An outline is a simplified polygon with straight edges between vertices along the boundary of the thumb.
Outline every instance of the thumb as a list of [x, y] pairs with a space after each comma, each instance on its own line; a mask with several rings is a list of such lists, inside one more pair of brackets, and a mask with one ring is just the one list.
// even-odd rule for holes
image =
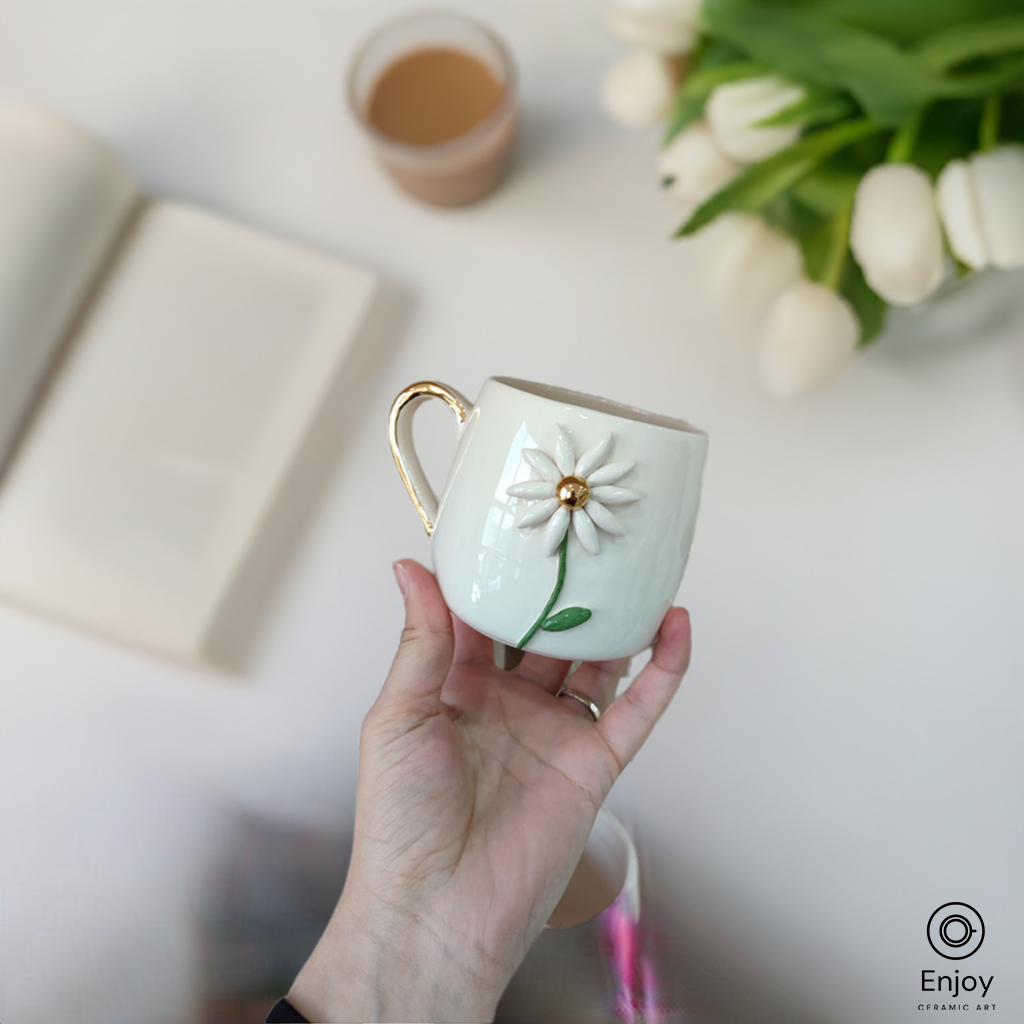
[[411, 726], [439, 711], [441, 690], [453, 661], [455, 640], [452, 618], [433, 576], [426, 568], [411, 559], [394, 562], [394, 573], [405, 602], [406, 617], [399, 647], [381, 694], [381, 702]]

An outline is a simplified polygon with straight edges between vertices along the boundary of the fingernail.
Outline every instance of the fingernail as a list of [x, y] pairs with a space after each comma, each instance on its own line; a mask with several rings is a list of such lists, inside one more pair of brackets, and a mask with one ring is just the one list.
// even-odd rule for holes
[[393, 571], [398, 586], [404, 601], [408, 596], [408, 582], [406, 570], [404, 566], [400, 561], [393, 563]]

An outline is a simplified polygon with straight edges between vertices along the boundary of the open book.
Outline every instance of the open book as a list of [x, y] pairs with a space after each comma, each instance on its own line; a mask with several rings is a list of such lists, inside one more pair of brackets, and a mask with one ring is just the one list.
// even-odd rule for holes
[[371, 302], [375, 282], [370, 274], [322, 254], [249, 229], [188, 205], [143, 200], [130, 169], [100, 142], [50, 114], [25, 106], [0, 103], [0, 599], [179, 660], [218, 663], [218, 630], [245, 596], [246, 564], [257, 555], [267, 521], [287, 497], [285, 483]]

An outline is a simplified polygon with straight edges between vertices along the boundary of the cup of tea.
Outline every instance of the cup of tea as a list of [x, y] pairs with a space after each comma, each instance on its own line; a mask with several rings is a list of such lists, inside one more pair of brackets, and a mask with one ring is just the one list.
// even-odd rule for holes
[[[485, 381], [475, 404], [444, 384], [420, 381], [399, 393], [390, 411], [390, 441], [397, 468], [431, 540], [434, 569], [441, 592], [452, 612], [479, 632], [509, 646], [560, 659], [586, 661], [628, 658], [650, 646], [678, 590], [693, 539], [708, 436], [683, 421], [567, 389], [496, 376]], [[430, 397], [445, 401], [456, 419], [459, 436], [455, 456], [439, 497], [433, 493], [417, 458], [412, 436], [413, 411]]]
[[402, 189], [425, 202], [441, 206], [460, 206], [482, 198], [498, 186], [507, 168], [515, 135], [517, 115], [515, 66], [508, 48], [496, 34], [477, 21], [454, 13], [426, 12], [408, 16], [385, 25], [363, 44], [352, 61], [347, 80], [348, 105], [369, 139], [381, 164]]

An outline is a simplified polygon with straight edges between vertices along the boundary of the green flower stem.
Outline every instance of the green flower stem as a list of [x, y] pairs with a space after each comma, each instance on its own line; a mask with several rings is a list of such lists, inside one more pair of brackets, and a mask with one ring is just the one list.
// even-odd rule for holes
[[848, 205], [833, 221], [827, 250], [819, 279], [820, 283], [834, 290], [838, 289], [848, 250], [851, 215], [851, 210]]
[[903, 124], [895, 133], [890, 143], [886, 156], [886, 163], [906, 163], [910, 162], [918, 137], [925, 109], [921, 108], [906, 120]]
[[994, 94], [987, 97], [984, 103], [979, 129], [979, 149], [983, 152], [989, 152], [995, 149], [999, 142], [1001, 111], [1000, 98], [998, 94]]
[[559, 548], [559, 558], [557, 578], [554, 589], [544, 609], [534, 624], [517, 644], [517, 649], [522, 649], [542, 626], [558, 599], [564, 584], [566, 569], [566, 560], [569, 532], [568, 528]]

